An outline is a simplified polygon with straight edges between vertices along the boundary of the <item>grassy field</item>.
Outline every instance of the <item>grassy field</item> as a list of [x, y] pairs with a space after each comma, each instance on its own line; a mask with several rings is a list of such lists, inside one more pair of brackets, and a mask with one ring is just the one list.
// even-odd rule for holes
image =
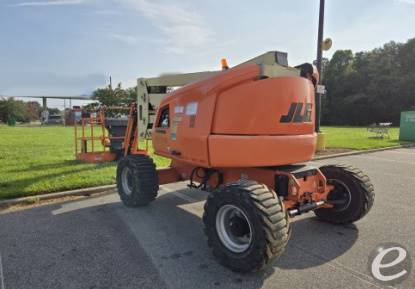
[[[56, 126], [46, 127], [36, 126], [18, 127], [11, 127], [0, 125], [0, 199], [4, 199], [73, 189], [91, 186], [110, 184], [115, 182], [115, 163], [97, 164], [87, 164], [78, 162], [74, 160], [73, 128]], [[326, 132], [327, 147], [335, 148], [366, 149], [398, 145], [398, 129], [391, 129], [391, 139], [383, 139], [369, 138], [365, 128], [327, 127], [323, 127], [323, 132]], [[158, 166], [168, 166], [168, 160], [155, 156], [155, 161]]]
[[[16, 127], [11, 127], [0, 125], [0, 199], [4, 199], [73, 189], [100, 185], [111, 184], [115, 183], [115, 163], [95, 164], [86, 164], [74, 160], [74, 133], [73, 128], [56, 126]], [[169, 164], [168, 160], [155, 156], [155, 162], [160, 166], [165, 166]]]
[[376, 138], [374, 133], [368, 133], [367, 128], [361, 127], [322, 127], [322, 131], [326, 134], [326, 148], [341, 148], [357, 150], [362, 150], [379, 148], [400, 145], [398, 144], [406, 142], [399, 142], [399, 128], [392, 128], [389, 130], [390, 138]]

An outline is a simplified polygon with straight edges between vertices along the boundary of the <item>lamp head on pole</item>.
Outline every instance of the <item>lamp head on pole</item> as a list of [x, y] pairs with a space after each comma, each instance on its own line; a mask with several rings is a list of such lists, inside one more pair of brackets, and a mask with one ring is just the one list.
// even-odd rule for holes
[[326, 38], [322, 43], [322, 50], [327, 51], [332, 47], [332, 39], [330, 38]]

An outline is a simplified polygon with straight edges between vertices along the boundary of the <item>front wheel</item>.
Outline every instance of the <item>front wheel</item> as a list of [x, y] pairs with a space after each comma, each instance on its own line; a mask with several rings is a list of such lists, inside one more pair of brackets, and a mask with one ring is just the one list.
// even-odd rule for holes
[[221, 264], [235, 271], [242, 272], [258, 271], [275, 259], [283, 252], [289, 237], [289, 226], [288, 217], [281, 202], [276, 194], [266, 186], [252, 181], [242, 180], [219, 188], [210, 194], [205, 205], [203, 220], [208, 241], [208, 245], [212, 248], [214, 255]]
[[143, 155], [130, 155], [123, 158], [118, 162], [117, 169], [117, 186], [119, 195], [123, 203], [127, 206], [135, 207], [147, 205], [156, 198], [159, 188], [158, 174], [154, 163], [150, 157]]
[[321, 171], [326, 178], [328, 184], [334, 186], [333, 190], [328, 194], [327, 201], [328, 203], [334, 206], [331, 208], [319, 208], [314, 211], [317, 217], [325, 221], [336, 224], [347, 224], [352, 223], [364, 217], [369, 212], [373, 205], [375, 195], [373, 186], [368, 176], [361, 171], [351, 166], [335, 165], [328, 165], [320, 168]]

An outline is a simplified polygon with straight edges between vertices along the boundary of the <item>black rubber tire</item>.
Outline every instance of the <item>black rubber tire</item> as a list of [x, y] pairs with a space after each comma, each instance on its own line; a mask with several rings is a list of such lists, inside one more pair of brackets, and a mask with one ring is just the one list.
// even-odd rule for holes
[[[119, 195], [123, 203], [127, 206], [134, 207], [145, 206], [154, 200], [157, 196], [159, 188], [158, 173], [157, 175], [156, 167], [153, 161], [150, 157], [143, 155], [130, 155], [123, 158], [118, 162], [117, 169], [117, 186]], [[122, 174], [125, 169], [129, 169], [131, 174], [131, 193], [128, 194], [122, 184]]]
[[[254, 181], [242, 180], [220, 187], [210, 194], [205, 204], [204, 209], [203, 221], [205, 226], [204, 230], [208, 240], [208, 245], [212, 248], [213, 254], [222, 265], [229, 268], [234, 271], [243, 273], [261, 270], [261, 269], [281, 255], [284, 250], [290, 235], [288, 216], [282, 203], [274, 191], [265, 186]], [[216, 228], [216, 215], [220, 207], [230, 204], [235, 206], [242, 210], [249, 220], [252, 228], [252, 241], [250, 247], [245, 251], [241, 253], [236, 253], [226, 248], [222, 243], [218, 235]]]
[[373, 205], [375, 195], [373, 186], [368, 176], [366, 175], [360, 170], [351, 166], [341, 165], [327, 165], [320, 168], [320, 169], [330, 184], [331, 180], [335, 180], [340, 181], [347, 186], [351, 196], [349, 204], [340, 211], [337, 211], [332, 208], [321, 208], [314, 211], [317, 216], [318, 217], [323, 220], [335, 224], [350, 224], [362, 218], [369, 212]]

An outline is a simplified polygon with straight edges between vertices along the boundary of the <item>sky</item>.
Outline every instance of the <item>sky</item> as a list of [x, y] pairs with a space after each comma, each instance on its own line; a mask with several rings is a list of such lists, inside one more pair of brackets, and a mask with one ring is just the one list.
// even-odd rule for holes
[[[122, 82], [123, 87], [135, 86], [136, 78], [154, 76], [169, 72], [189, 72], [220, 69], [220, 58], [226, 57], [231, 66], [271, 50], [288, 52], [289, 65], [294, 65], [313, 61], [316, 56], [318, 16], [318, 0], [262, 0], [256, 1], [238, 0], [168, 0], [0, 0], [0, 95], [89, 95], [95, 88], [107, 85], [111, 74], [114, 83]], [[325, 36], [333, 39], [333, 47], [323, 55], [329, 58], [337, 49], [351, 49], [355, 52], [370, 50], [392, 40], [402, 43], [415, 36], [415, 0], [326, 0]], [[63, 100], [50, 100], [48, 105], [63, 108]], [[74, 100], [73, 105], [80, 104]]]

